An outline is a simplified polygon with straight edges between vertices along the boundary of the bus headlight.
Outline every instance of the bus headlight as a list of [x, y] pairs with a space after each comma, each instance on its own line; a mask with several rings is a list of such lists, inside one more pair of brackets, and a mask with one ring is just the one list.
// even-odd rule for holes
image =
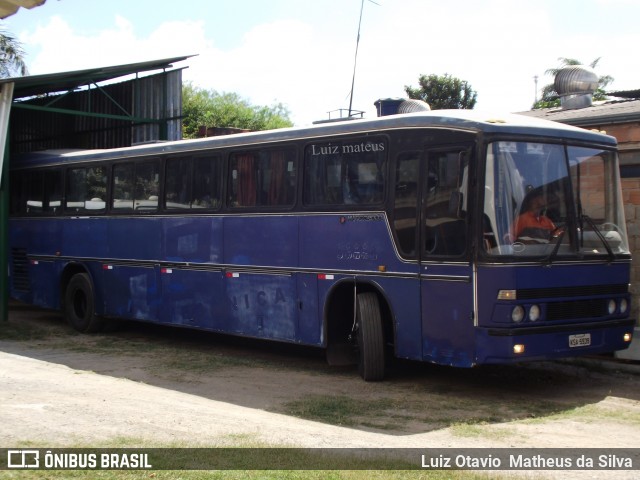
[[608, 312], [610, 315], [615, 313], [616, 309], [616, 302], [613, 300], [609, 300], [608, 303]]
[[620, 302], [620, 312], [625, 314], [628, 308], [628, 304], [627, 300], [623, 298]]
[[513, 308], [511, 316], [513, 322], [518, 323], [522, 321], [524, 317], [525, 312], [523, 307], [519, 305]]
[[532, 305], [529, 310], [529, 314], [528, 316], [529, 320], [534, 322], [538, 320], [540, 317], [540, 307], [537, 305]]

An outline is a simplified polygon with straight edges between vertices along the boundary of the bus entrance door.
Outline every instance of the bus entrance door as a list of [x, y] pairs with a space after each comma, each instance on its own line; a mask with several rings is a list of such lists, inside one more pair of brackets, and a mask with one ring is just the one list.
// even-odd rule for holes
[[467, 208], [467, 190], [469, 147], [447, 148], [428, 151], [422, 171], [423, 180], [421, 218], [422, 231], [420, 275], [421, 289], [422, 351], [424, 360], [440, 364], [464, 367], [473, 366], [474, 348], [474, 330], [473, 273], [468, 244], [469, 236]]
[[467, 265], [439, 264], [422, 264], [421, 269], [422, 318], [422, 343], [423, 359], [439, 364], [463, 367], [471, 367], [474, 363], [474, 319], [472, 277], [471, 267]]

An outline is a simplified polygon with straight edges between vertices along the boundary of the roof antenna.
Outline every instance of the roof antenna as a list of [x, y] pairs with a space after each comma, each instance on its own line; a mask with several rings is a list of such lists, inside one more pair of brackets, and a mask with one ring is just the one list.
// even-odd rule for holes
[[[354, 89], [356, 69], [358, 50], [359, 43], [360, 39], [360, 34], [362, 17], [364, 4], [364, 0], [361, 0], [361, 8], [359, 22], [354, 60], [354, 66], [352, 79], [352, 83], [350, 95], [350, 100], [348, 113], [348, 117], [351, 117], [352, 113], [352, 106]], [[372, 0], [367, 0], [374, 4], [379, 6], [380, 5]]]

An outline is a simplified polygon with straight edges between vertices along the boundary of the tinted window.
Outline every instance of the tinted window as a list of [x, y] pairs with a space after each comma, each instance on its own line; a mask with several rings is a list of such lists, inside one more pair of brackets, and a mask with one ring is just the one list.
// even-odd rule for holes
[[26, 174], [18, 172], [11, 172], [10, 181], [10, 214], [22, 214], [25, 210], [22, 206], [26, 206], [23, 195], [26, 191]]
[[167, 160], [166, 167], [165, 196], [165, 207], [170, 210], [177, 209], [218, 209], [221, 204], [220, 173], [221, 163], [218, 157], [203, 157], [194, 159], [189, 158], [171, 159]]
[[165, 190], [165, 207], [168, 209], [189, 209], [191, 206], [191, 196], [192, 160], [189, 158], [181, 158], [179, 159], [169, 159], [166, 163]]
[[55, 214], [59, 212], [61, 208], [62, 194], [62, 174], [61, 170], [48, 170], [44, 171], [22, 172], [12, 172], [10, 179], [10, 214]]
[[294, 152], [285, 150], [272, 150], [268, 151], [240, 153], [231, 155], [229, 175], [229, 207], [276, 206], [292, 206], [295, 202], [296, 165]]
[[135, 163], [128, 163], [115, 165], [113, 169], [113, 193], [112, 208], [114, 212], [129, 212], [133, 211], [142, 213], [157, 211], [158, 207], [159, 177], [159, 161]]
[[457, 150], [453, 151], [433, 152], [429, 157], [427, 175], [425, 179], [425, 228], [424, 245], [426, 255], [461, 256], [466, 250], [467, 227], [466, 218], [466, 186], [465, 181], [467, 169], [468, 155], [466, 151]]
[[396, 167], [395, 197], [394, 204], [394, 227], [398, 240], [400, 250], [405, 254], [409, 256], [415, 256], [416, 252], [416, 237], [418, 194], [418, 184], [420, 165], [420, 153], [406, 153], [399, 156]]
[[113, 193], [112, 208], [114, 212], [134, 211], [133, 210], [134, 191], [133, 191], [134, 166], [133, 163], [123, 164], [115, 165], [113, 169], [113, 184], [112, 189]]
[[383, 201], [386, 167], [387, 149], [385, 140], [368, 138], [336, 142], [320, 142], [308, 145], [305, 151], [305, 163], [304, 200], [306, 205], [355, 205], [378, 204]]
[[70, 213], [99, 213], [105, 211], [105, 206], [107, 186], [107, 180], [106, 169], [103, 167], [80, 167], [67, 170], [66, 181], [66, 195], [65, 212]]
[[220, 171], [222, 165], [218, 157], [208, 158], [204, 157], [194, 159], [193, 193], [192, 196], [192, 208], [219, 208], [221, 205], [222, 195], [221, 190]]

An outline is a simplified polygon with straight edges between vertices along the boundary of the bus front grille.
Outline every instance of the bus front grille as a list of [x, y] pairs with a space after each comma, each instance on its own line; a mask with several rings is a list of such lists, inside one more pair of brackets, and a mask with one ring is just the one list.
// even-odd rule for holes
[[629, 290], [628, 284], [611, 284], [607, 285], [596, 285], [555, 287], [520, 289], [517, 290], [517, 297], [519, 300], [528, 299], [556, 298], [567, 297], [593, 296], [626, 294]]
[[547, 304], [547, 320], [566, 320], [584, 318], [599, 318], [607, 315], [607, 299], [591, 299], [589, 300], [570, 301], [560, 302], [555, 302]]

